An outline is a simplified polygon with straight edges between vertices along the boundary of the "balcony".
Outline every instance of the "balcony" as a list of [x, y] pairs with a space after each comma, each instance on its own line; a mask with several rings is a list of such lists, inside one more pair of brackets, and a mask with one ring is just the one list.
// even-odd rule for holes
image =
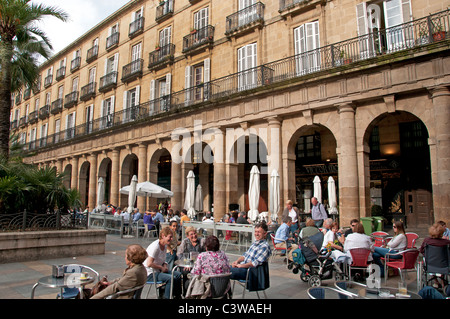
[[81, 57], [77, 57], [71, 61], [71, 71], [72, 73], [79, 69], [81, 65]]
[[33, 124], [37, 122], [38, 120], [38, 111], [34, 111], [30, 113], [28, 117], [28, 123]]
[[200, 50], [206, 49], [208, 47], [212, 46], [214, 41], [214, 27], [210, 25], [205, 27], [198, 30], [192, 30], [191, 33], [183, 38], [183, 46], [182, 53], [187, 54], [192, 54]]
[[65, 76], [66, 71], [66, 67], [64, 66], [60, 68], [59, 68], [56, 73], [56, 80], [58, 81], [62, 80]]
[[59, 113], [62, 112], [63, 106], [63, 99], [61, 98], [58, 99], [52, 102], [51, 107], [50, 113], [54, 115]]
[[106, 43], [106, 50], [108, 51], [113, 49], [117, 47], [119, 42], [119, 37], [120, 33], [119, 32], [115, 32], [117, 33], [114, 33], [108, 37], [107, 36]]
[[25, 100], [28, 100], [31, 96], [31, 90], [32, 89], [28, 88], [26, 89], [25, 90], [23, 95], [23, 99]]
[[27, 118], [28, 117], [24, 116], [20, 118], [19, 121], [19, 127], [22, 128], [26, 126], [27, 122]]
[[[142, 103], [137, 108], [121, 110], [96, 119], [91, 122], [82, 124], [70, 129], [70, 136], [82, 137], [97, 131], [101, 136], [103, 130], [111, 128], [119, 131], [126, 128], [126, 122], [135, 119], [148, 119], [169, 117], [176, 112], [184, 110], [188, 113], [187, 107], [195, 105], [198, 112], [203, 106], [210, 107], [210, 102], [219, 103], [225, 98], [228, 104], [251, 93], [260, 93], [264, 94], [274, 89], [274, 84], [280, 85], [280, 89], [287, 85], [294, 84], [300, 86], [305, 81], [314, 81], [325, 74], [329, 75], [331, 80], [345, 72], [361, 71], [361, 66], [365, 69], [375, 68], [392, 63], [400, 63], [404, 60], [414, 58], [418, 51], [424, 56], [419, 59], [430, 57], [437, 53], [443, 55], [448, 49], [448, 44], [450, 40], [450, 27], [448, 23], [450, 16], [450, 9], [438, 13], [387, 29], [323, 46], [311, 51], [305, 52], [267, 63], [245, 71], [235, 73]], [[67, 133], [63, 131], [56, 135], [50, 144], [56, 144]], [[29, 121], [33, 121], [33, 117], [37, 119], [36, 112], [29, 114]], [[34, 142], [27, 143], [30, 148]]]
[[121, 81], [127, 83], [133, 81], [138, 78], [142, 77], [143, 71], [144, 60], [142, 59], [138, 59], [128, 64], [123, 67], [122, 76]]
[[98, 45], [95, 45], [87, 51], [86, 62], [89, 63], [90, 63], [97, 59], [98, 55], [99, 48]]
[[132, 38], [142, 33], [144, 28], [144, 17], [141, 17], [130, 23], [129, 28], [129, 37]]
[[53, 75], [51, 74], [49, 75], [46, 77], [45, 76], [44, 83], [44, 88], [47, 88], [51, 86], [53, 78]]
[[80, 98], [81, 101], [86, 101], [90, 99], [95, 97], [96, 91], [96, 82], [92, 82], [87, 85], [82, 87], [81, 89]]
[[115, 88], [117, 85], [118, 72], [111, 72], [100, 78], [99, 88], [99, 92], [104, 93], [109, 91]]
[[148, 68], [151, 70], [155, 70], [164, 67], [173, 63], [174, 62], [175, 46], [174, 44], [169, 44], [161, 47], [157, 47], [155, 51], [151, 52], [149, 55], [149, 61]]
[[74, 91], [66, 95], [64, 99], [64, 108], [69, 109], [74, 106], [77, 105], [78, 101], [78, 91]]
[[323, 2], [323, 0], [279, 0], [279, 10], [278, 10], [282, 17], [284, 18], [289, 15], [298, 14], [305, 10], [306, 9], [315, 9], [317, 5]]
[[22, 99], [21, 92], [18, 92], [15, 98], [15, 104], [18, 105], [22, 102]]
[[35, 95], [39, 93], [41, 88], [41, 77], [39, 77], [37, 81], [32, 87], [33, 94], [35, 94]]
[[246, 33], [256, 28], [262, 28], [264, 25], [264, 10], [265, 6], [262, 2], [258, 2], [231, 15], [227, 16], [226, 21], [226, 30], [225, 35], [229, 36], [233, 36]]
[[189, 0], [189, 3], [192, 5], [196, 3], [202, 1], [200, 0]]
[[19, 126], [19, 122], [18, 120], [14, 120], [10, 122], [10, 129], [13, 130], [17, 129]]
[[173, 16], [173, 12], [174, 10], [173, 8], [174, 0], [167, 0], [165, 1], [161, 1], [159, 5], [156, 9], [156, 13], [155, 22], [160, 23]]
[[46, 105], [42, 107], [41, 107], [39, 111], [39, 119], [43, 120], [49, 117], [50, 111], [50, 105]]

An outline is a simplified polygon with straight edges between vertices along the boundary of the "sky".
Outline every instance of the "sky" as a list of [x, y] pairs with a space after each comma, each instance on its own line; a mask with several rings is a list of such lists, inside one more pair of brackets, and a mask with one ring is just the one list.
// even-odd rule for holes
[[32, 0], [31, 3], [42, 4], [49, 6], [56, 6], [65, 11], [69, 16], [68, 22], [63, 22], [56, 18], [52, 17], [48, 17], [42, 20], [39, 25], [40, 29], [44, 31], [50, 40], [53, 47], [53, 55], [62, 50], [100, 22], [131, 0]]

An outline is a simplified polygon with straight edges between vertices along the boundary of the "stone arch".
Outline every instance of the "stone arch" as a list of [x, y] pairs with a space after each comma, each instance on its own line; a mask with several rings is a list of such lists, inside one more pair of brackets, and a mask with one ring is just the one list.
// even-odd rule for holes
[[112, 161], [109, 157], [105, 157], [100, 163], [97, 176], [98, 178], [102, 177], [104, 181], [105, 191], [103, 199], [109, 203], [111, 202], [111, 185], [112, 165]]
[[64, 168], [63, 173], [64, 173], [63, 184], [66, 188], [71, 188], [72, 180], [72, 169], [73, 169], [71, 164], [67, 164]]
[[[139, 160], [137, 155], [133, 153], [129, 153], [131, 154], [126, 155], [122, 163], [120, 171], [120, 188], [130, 184], [133, 177], [133, 175], [139, 176], [138, 173], [138, 162]], [[128, 206], [128, 196], [126, 195], [120, 194], [120, 207], [124, 207]], [[140, 182], [142, 181], [137, 181]]]
[[[89, 185], [90, 173], [91, 165], [89, 161], [85, 160], [80, 166], [78, 185], [78, 190], [79, 190], [82, 203], [86, 206], [89, 202]], [[89, 207], [90, 210], [94, 209], [94, 207]]]

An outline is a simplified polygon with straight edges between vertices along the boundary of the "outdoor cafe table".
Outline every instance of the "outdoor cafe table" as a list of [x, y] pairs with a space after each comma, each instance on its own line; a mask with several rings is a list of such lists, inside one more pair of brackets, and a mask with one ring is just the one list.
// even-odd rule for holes
[[[349, 281], [335, 281], [335, 287], [340, 290], [354, 294], [358, 296], [358, 298], [365, 299], [422, 299], [419, 294], [415, 293], [411, 291], [407, 291], [407, 295], [410, 297], [402, 296], [398, 296], [399, 290], [398, 288], [388, 287], [374, 288], [370, 288], [363, 284], [356, 283]], [[389, 292], [389, 296], [384, 297], [379, 294], [380, 291], [384, 291]], [[345, 289], [341, 287], [345, 285]]]
[[95, 277], [91, 277], [81, 280], [79, 274], [77, 275], [72, 274], [67, 274], [63, 277], [57, 278], [51, 275], [40, 278], [36, 284], [32, 288], [31, 295], [31, 299], [34, 299], [35, 290], [39, 285], [51, 288], [58, 288], [61, 290], [64, 288], [78, 288], [80, 292], [80, 298], [83, 298], [82, 288], [86, 285], [95, 282]]

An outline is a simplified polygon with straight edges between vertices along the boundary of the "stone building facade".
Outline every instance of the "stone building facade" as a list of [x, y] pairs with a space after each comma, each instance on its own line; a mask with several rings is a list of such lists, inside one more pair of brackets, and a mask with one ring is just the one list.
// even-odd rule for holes
[[[271, 173], [276, 170], [280, 178], [281, 208], [275, 214], [280, 215], [285, 201], [291, 199], [303, 210], [307, 210], [315, 175], [321, 178], [324, 203], [328, 203], [327, 182], [330, 176], [336, 181], [340, 222], [345, 227], [352, 219], [371, 215], [375, 206], [388, 217], [406, 216], [409, 226], [429, 225], [432, 220], [448, 219], [450, 206], [450, 137], [448, 127], [450, 116], [449, 1], [404, 0], [376, 1], [350, 0], [286, 0], [248, 1], [186, 0], [144, 1], [135, 0], [128, 3], [43, 64], [40, 85], [15, 93], [10, 125], [26, 148], [36, 153], [26, 160], [33, 164], [55, 166], [58, 171], [67, 173], [66, 186], [79, 189], [84, 205], [94, 208], [98, 200], [97, 185], [100, 176], [105, 180], [105, 199], [115, 205], [127, 206], [127, 196], [119, 194], [119, 188], [129, 184], [134, 174], [139, 182], [148, 180], [169, 188], [175, 194], [170, 200], [173, 209], [183, 209], [187, 173], [193, 170], [202, 189], [205, 211], [213, 207], [216, 221], [234, 204], [247, 211], [250, 169], [256, 164], [261, 173], [260, 211], [269, 211]], [[156, 200], [138, 197], [136, 205], [142, 209], [156, 205]]]

